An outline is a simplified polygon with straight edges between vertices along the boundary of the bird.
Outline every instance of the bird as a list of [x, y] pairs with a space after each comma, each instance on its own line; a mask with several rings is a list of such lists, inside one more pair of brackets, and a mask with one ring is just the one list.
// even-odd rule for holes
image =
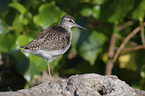
[[60, 55], [65, 53], [69, 48], [71, 44], [72, 37], [72, 33], [71, 28], [74, 27], [78, 27], [83, 29], [85, 30], [87, 29], [81, 26], [76, 23], [74, 18], [72, 16], [68, 15], [64, 15], [61, 20], [60, 25], [53, 25], [48, 28], [45, 30], [41, 32], [29, 43], [23, 46], [19, 46], [22, 48], [25, 48], [21, 51], [24, 52], [30, 53], [32, 54], [40, 57], [44, 59], [47, 59], [47, 64], [50, 80], [51, 78], [50, 67], [48, 61], [51, 60], [55, 59]]

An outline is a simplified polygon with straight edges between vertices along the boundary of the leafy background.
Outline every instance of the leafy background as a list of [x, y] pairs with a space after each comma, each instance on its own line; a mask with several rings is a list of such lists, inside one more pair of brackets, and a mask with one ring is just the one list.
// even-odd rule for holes
[[[68, 77], [74, 74], [94, 73], [101, 74], [105, 74], [105, 68], [107, 63], [109, 59], [108, 55], [108, 51], [112, 34], [116, 34], [116, 40], [115, 44], [116, 50], [120, 45], [123, 41], [126, 36], [130, 33], [138, 26], [142, 26], [144, 21], [145, 13], [145, 0], [0, 0], [0, 91], [16, 90], [30, 87], [31, 84], [35, 79], [38, 75], [42, 74], [44, 70], [47, 70], [46, 60], [40, 58], [31, 54], [23, 53], [21, 51], [20, 46], [24, 45], [31, 41], [38, 33], [45, 29], [54, 24], [59, 24], [62, 17], [67, 14], [73, 16], [78, 24], [87, 28], [87, 30], [76, 28], [72, 28], [73, 35], [71, 47], [67, 52], [51, 62], [50, 61], [51, 71], [53, 76], [58, 76], [64, 78]], [[122, 80], [123, 80], [131, 86], [140, 89], [145, 90], [145, 52], [144, 48], [139, 50], [129, 51], [122, 51], [119, 56], [112, 70], [112, 74], [116, 75]], [[137, 45], [142, 45], [142, 42], [144, 42], [144, 37], [142, 41], [140, 35], [138, 32], [127, 44], [126, 47], [133, 46], [132, 44]], [[131, 25], [121, 29], [122, 30], [116, 30], [119, 26], [127, 23], [128, 22], [132, 22]]]

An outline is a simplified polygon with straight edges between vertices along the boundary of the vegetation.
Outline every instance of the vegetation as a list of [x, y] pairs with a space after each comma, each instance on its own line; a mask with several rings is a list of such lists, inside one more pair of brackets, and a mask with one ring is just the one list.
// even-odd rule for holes
[[[31, 41], [38, 33], [50, 26], [55, 24], [59, 24], [62, 17], [66, 14], [68, 14], [74, 17], [79, 25], [84, 26], [87, 30], [76, 28], [72, 28], [73, 34], [72, 42], [71, 47], [65, 54], [60, 56], [56, 59], [50, 62], [51, 70], [54, 75], [58, 75], [61, 77], [67, 77], [73, 74], [95, 73], [100, 74], [113, 74], [118, 76], [122, 80], [123, 80], [135, 88], [144, 89], [145, 91], [145, 49], [144, 51], [145, 45], [144, 28], [145, 24], [144, 22], [145, 16], [145, 0], [0, 0], [0, 65], [0, 91], [9, 90], [8, 87], [9, 87], [13, 90], [17, 90], [19, 88], [24, 88], [25, 85], [33, 81], [34, 78], [44, 70], [47, 70], [46, 60], [31, 54], [23, 53], [21, 51], [20, 46], [24, 45]], [[17, 82], [21, 77], [21, 85]], [[13, 87], [13, 86], [17, 88], [15, 89]]]

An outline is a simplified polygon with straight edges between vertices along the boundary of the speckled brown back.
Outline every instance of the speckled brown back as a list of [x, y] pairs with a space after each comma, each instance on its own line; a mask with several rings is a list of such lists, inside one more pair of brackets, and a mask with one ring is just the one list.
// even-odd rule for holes
[[70, 40], [70, 33], [65, 30], [62, 26], [56, 25], [54, 25], [45, 30], [41, 32], [35, 37], [33, 41], [32, 41], [26, 45], [24, 46], [20, 46], [26, 49], [23, 50], [28, 49], [35, 50], [42, 49], [46, 49], [50, 51], [62, 49], [64, 48], [69, 44]]

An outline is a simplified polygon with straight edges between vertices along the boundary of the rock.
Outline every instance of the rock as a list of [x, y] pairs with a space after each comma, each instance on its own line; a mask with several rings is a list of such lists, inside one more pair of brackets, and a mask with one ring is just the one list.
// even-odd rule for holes
[[132, 88], [123, 81], [119, 80], [116, 76], [111, 75], [103, 76], [96, 74], [84, 74], [82, 75], [77, 75], [71, 76], [67, 79], [62, 79], [54, 80], [49, 83], [43, 83], [37, 86], [33, 87], [29, 89], [17, 90], [19, 91], [13, 92], [2, 92], [1, 91], [0, 96], [145, 96], [145, 91], [142, 91], [138, 89], [134, 89]]

